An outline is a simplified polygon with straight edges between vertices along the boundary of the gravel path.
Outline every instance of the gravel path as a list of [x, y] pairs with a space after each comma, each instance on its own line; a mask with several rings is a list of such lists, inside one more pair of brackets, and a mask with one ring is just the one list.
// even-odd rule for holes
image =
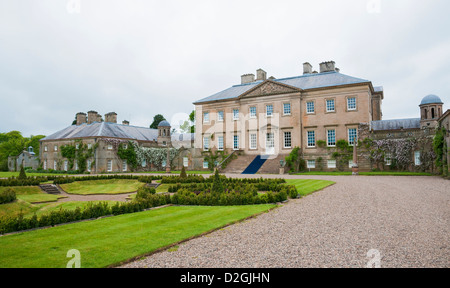
[[449, 239], [450, 225], [450, 181], [435, 177], [384, 177], [320, 176], [286, 176], [285, 178], [327, 179], [337, 182], [337, 184], [302, 199], [295, 200], [271, 212], [184, 243], [174, 252], [164, 251], [150, 256], [142, 260], [130, 263], [122, 267], [155, 267], [204, 268], [213, 267], [222, 268], [283, 267], [365, 267], [370, 259], [366, 256], [370, 249], [377, 249], [381, 256], [381, 267], [450, 267], [450, 244]]

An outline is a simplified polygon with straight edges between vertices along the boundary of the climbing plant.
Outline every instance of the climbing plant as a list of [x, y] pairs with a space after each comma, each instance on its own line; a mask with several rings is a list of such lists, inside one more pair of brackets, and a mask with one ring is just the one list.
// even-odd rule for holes
[[440, 127], [442, 128], [437, 129], [436, 134], [433, 141], [433, 150], [436, 156], [436, 158], [435, 162], [436, 166], [439, 170], [439, 174], [446, 174], [448, 171], [448, 166], [446, 154], [448, 149], [447, 144], [445, 140], [446, 130], [444, 127]]

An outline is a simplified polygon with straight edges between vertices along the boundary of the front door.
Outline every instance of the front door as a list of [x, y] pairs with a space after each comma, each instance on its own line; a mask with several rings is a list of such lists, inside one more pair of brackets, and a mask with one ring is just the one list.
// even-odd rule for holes
[[271, 155], [275, 154], [275, 146], [274, 133], [267, 133], [266, 136], [266, 153], [267, 155]]

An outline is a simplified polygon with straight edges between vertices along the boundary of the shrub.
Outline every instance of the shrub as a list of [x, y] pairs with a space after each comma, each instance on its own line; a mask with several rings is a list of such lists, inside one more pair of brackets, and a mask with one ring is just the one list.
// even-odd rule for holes
[[180, 178], [187, 178], [187, 176], [184, 165], [183, 166], [180, 174]]
[[27, 178], [24, 167], [23, 166], [22, 164], [21, 167], [20, 172], [18, 178], [19, 180], [23, 180], [27, 179]]
[[16, 200], [16, 194], [13, 189], [9, 188], [6, 189], [6, 190], [0, 193], [0, 204], [3, 204], [12, 202]]

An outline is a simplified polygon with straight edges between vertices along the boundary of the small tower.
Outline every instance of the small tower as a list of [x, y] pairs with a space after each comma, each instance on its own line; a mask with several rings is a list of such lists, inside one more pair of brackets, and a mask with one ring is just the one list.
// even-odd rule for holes
[[438, 96], [434, 95], [429, 95], [424, 98], [419, 106], [421, 111], [421, 129], [428, 128], [436, 128], [438, 118], [442, 116], [443, 102]]
[[158, 126], [158, 134], [157, 141], [159, 146], [169, 146], [171, 143], [171, 134], [170, 129], [171, 131], [171, 126], [169, 122], [165, 120], [164, 120], [160, 122]]

